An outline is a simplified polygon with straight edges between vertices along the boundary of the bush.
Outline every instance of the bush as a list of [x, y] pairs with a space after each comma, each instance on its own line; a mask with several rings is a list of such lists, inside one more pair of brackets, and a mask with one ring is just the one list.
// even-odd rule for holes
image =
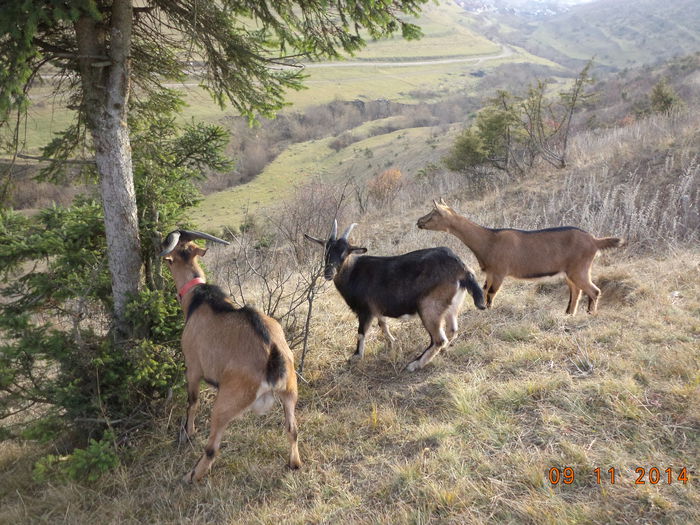
[[351, 132], [345, 132], [338, 136], [328, 144], [330, 148], [337, 152], [358, 141], [362, 138], [355, 137]]
[[657, 83], [654, 87], [650, 95], [650, 101], [651, 111], [657, 113], [667, 113], [671, 111], [671, 109], [680, 105], [681, 101], [671, 86], [670, 86], [665, 79]]
[[487, 162], [486, 148], [481, 137], [475, 130], [470, 128], [464, 131], [455, 141], [452, 148], [447, 156], [443, 160], [445, 167], [453, 171], [463, 172], [469, 169]]
[[369, 199], [373, 201], [377, 207], [389, 206], [394, 200], [403, 185], [404, 179], [402, 172], [398, 169], [387, 169], [369, 181], [367, 185]]
[[119, 465], [119, 458], [114, 443], [115, 438], [113, 432], [106, 432], [101, 440], [90, 439], [87, 447], [83, 449], [78, 449], [66, 456], [48, 455], [36, 462], [33, 472], [33, 478], [40, 483], [53, 479], [59, 480], [64, 479], [93, 482], [97, 480], [104, 474]]

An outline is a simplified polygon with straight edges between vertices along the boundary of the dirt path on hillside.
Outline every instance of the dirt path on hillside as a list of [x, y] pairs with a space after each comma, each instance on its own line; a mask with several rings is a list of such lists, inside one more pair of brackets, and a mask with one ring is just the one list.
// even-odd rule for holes
[[[309, 68], [360, 67], [368, 68], [375, 67], [404, 67], [429, 66], [458, 63], [464, 63], [473, 62], [476, 64], [486, 61], [495, 60], [509, 57], [515, 53], [513, 49], [501, 43], [501, 49], [500, 53], [437, 59], [413, 61], [409, 60], [395, 61], [376, 61], [364, 60], [310, 63], [302, 63], [301, 65], [304, 69]], [[192, 82], [185, 82], [181, 83], [171, 83], [163, 84], [163, 87], [170, 88], [196, 86], [200, 83]]]
[[304, 63], [304, 68], [344, 67], [398, 67], [427, 66], [456, 63], [474, 62], [478, 63], [482, 61], [494, 60], [511, 56], [515, 53], [509, 46], [501, 45], [502, 49], [500, 53], [484, 55], [477, 55], [465, 57], [459, 57], [413, 61], [408, 60], [402, 61], [375, 61], [367, 60], [347, 62], [349, 61], [334, 62]]

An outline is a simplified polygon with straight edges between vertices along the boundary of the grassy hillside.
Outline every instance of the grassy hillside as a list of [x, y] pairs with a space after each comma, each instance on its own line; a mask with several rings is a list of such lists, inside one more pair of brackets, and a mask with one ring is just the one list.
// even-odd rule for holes
[[[633, 261], [615, 255], [598, 262], [594, 277], [602, 285], [604, 296], [598, 317], [564, 318], [565, 285], [543, 287], [508, 283], [497, 308], [483, 314], [466, 305], [459, 340], [432, 367], [411, 376], [400, 370], [426, 338], [417, 321], [392, 324], [400, 345], [392, 351], [373, 335], [365, 362], [352, 367], [344, 363], [353, 341], [354, 322], [333, 291], [328, 293], [314, 331], [314, 345], [299, 406], [300, 448], [305, 465], [299, 472], [284, 469], [287, 446], [279, 408], [263, 418], [247, 417], [231, 425], [211, 477], [199, 487], [185, 487], [176, 481], [197, 459], [206, 438], [198, 436], [192, 445], [179, 448], [173, 442], [184, 399], [168, 408], [156, 430], [144, 435], [129, 464], [91, 485], [60, 482], [38, 487], [27, 478], [34, 451], [29, 445], [4, 447], [0, 461], [3, 466], [1, 521], [5, 522], [136, 523], [542, 523], [692, 523], [700, 520], [698, 481], [700, 402], [698, 395], [698, 308], [697, 268], [690, 262], [698, 253], [681, 251], [666, 257]], [[672, 482], [635, 484], [638, 468], [673, 469]], [[547, 477], [551, 468], [574, 468], [575, 483], [552, 485]], [[686, 485], [676, 479], [683, 466], [688, 469], [690, 480]], [[615, 484], [609, 483], [609, 468], [616, 468]], [[595, 468], [603, 471], [601, 484], [596, 483]], [[199, 422], [204, 429], [208, 421], [206, 409]]]
[[[291, 146], [267, 166], [265, 170], [251, 182], [208, 195], [192, 213], [192, 218], [199, 227], [208, 230], [217, 231], [223, 226], [235, 227], [243, 221], [245, 214], [269, 214], [277, 203], [293, 194], [296, 186], [307, 184], [313, 180], [342, 186], [350, 178], [362, 185], [370, 178], [387, 169], [396, 168], [406, 173], [414, 174], [430, 162], [438, 162], [445, 151], [445, 145], [436, 149], [435, 139], [431, 139], [431, 127], [405, 129], [371, 137], [354, 143], [336, 152], [328, 146], [332, 138], [311, 141]], [[380, 125], [382, 121], [372, 121], [352, 131], [359, 134], [365, 129]]]
[[471, 26], [473, 20], [472, 16], [453, 2], [449, 1], [436, 4], [429, 4], [425, 6], [420, 17], [411, 21], [420, 26], [425, 36], [413, 45], [408, 43], [398, 35], [390, 39], [372, 42], [363, 50], [357, 54], [357, 59], [371, 60], [375, 59], [388, 60], [414, 60], [494, 54], [500, 51], [500, 46], [481, 35]]
[[551, 58], [556, 56], [584, 60], [595, 57], [597, 64], [622, 68], [661, 61], [674, 57], [700, 51], [700, 4], [693, 0], [680, 0], [672, 2], [660, 2], [656, 0], [600, 0], [595, 2], [574, 6], [569, 12], [529, 24], [509, 18], [507, 23], [514, 23], [520, 32], [508, 36], [532, 52]]
[[[355, 318], [330, 285], [318, 299], [298, 409], [301, 455], [306, 465], [294, 473], [284, 469], [287, 446], [279, 407], [260, 419], [249, 415], [233, 423], [227, 431], [220, 457], [207, 481], [191, 488], [177, 481], [197, 459], [206, 440], [205, 429], [188, 446], [175, 446], [175, 436], [186, 402], [181, 390], [161, 408], [155, 426], [135, 434], [122, 466], [96, 482], [82, 483], [56, 479], [41, 483], [30, 477], [34, 461], [53, 449], [32, 442], [3, 444], [0, 450], [0, 522], [139, 523], [622, 523], [697, 523], [700, 519], [700, 343], [699, 217], [694, 207], [700, 200], [697, 133], [698, 113], [685, 112], [575, 136], [568, 171], [541, 170], [515, 182], [493, 178], [485, 189], [462, 177], [438, 173], [406, 185], [394, 200], [363, 214], [348, 208], [342, 222], [358, 221], [352, 240], [378, 255], [446, 243], [475, 268], [471, 253], [452, 235], [415, 229], [415, 219], [428, 211], [430, 198], [442, 195], [464, 214], [485, 225], [529, 228], [565, 223], [581, 225], [597, 235], [624, 235], [630, 246], [602, 253], [593, 266], [593, 279], [602, 289], [598, 315], [564, 316], [568, 289], [559, 277], [535, 283], [507, 280], [492, 310], [480, 312], [465, 300], [458, 340], [426, 369], [410, 375], [402, 368], [428, 340], [418, 320], [390, 321], [399, 344], [388, 349], [374, 326], [364, 362], [348, 364], [356, 333]], [[228, 286], [235, 247], [213, 247], [207, 257], [213, 280]], [[573, 468], [573, 484], [550, 483], [550, 469]], [[205, 391], [198, 427], [207, 429], [213, 391]], [[610, 482], [609, 468], [615, 468], [615, 483]], [[689, 481], [677, 480], [684, 471]]]

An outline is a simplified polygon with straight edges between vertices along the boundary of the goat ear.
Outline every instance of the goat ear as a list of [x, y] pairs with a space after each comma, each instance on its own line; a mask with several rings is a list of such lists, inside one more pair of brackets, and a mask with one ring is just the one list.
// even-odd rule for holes
[[194, 251], [195, 256], [199, 256], [202, 257], [207, 253], [207, 249], [199, 248], [201, 247], [196, 247]]
[[437, 210], [453, 212], [455, 211], [446, 203], [442, 197], [441, 196], [440, 202], [437, 206]]
[[348, 250], [349, 250], [350, 253], [355, 253], [362, 254], [367, 252], [367, 248], [363, 247], [349, 246]]
[[163, 258], [166, 262], [171, 263], [174, 261], [173, 257], [169, 255], [168, 256], [164, 256]]
[[451, 210], [451, 207], [445, 202], [443, 197], [441, 197], [439, 203], [436, 203], [436, 208], [441, 209], [447, 210]]
[[325, 247], [325, 241], [315, 238], [307, 234], [304, 234], [304, 237], [309, 240], [314, 242], [324, 247]]

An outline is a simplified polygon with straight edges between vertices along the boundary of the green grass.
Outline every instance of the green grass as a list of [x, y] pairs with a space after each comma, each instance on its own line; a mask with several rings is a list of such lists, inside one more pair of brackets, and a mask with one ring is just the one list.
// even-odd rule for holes
[[293, 145], [288, 148], [266, 167], [266, 169], [251, 182], [209, 195], [192, 213], [199, 227], [207, 229], [217, 229], [223, 226], [235, 226], [241, 222], [246, 214], [256, 211], [261, 207], [270, 205], [291, 194], [295, 184], [303, 184], [315, 176], [323, 176], [326, 172], [325, 166], [334, 152], [327, 146], [331, 139], [324, 139]]
[[370, 42], [367, 47], [356, 55], [356, 59], [399, 59], [436, 58], [481, 55], [500, 52], [501, 47], [481, 35], [471, 27], [472, 18], [469, 14], [455, 4], [443, 4], [437, 5], [427, 5], [423, 11], [420, 18], [410, 21], [419, 25], [424, 35], [420, 40], [407, 42], [399, 36], [383, 40]]

